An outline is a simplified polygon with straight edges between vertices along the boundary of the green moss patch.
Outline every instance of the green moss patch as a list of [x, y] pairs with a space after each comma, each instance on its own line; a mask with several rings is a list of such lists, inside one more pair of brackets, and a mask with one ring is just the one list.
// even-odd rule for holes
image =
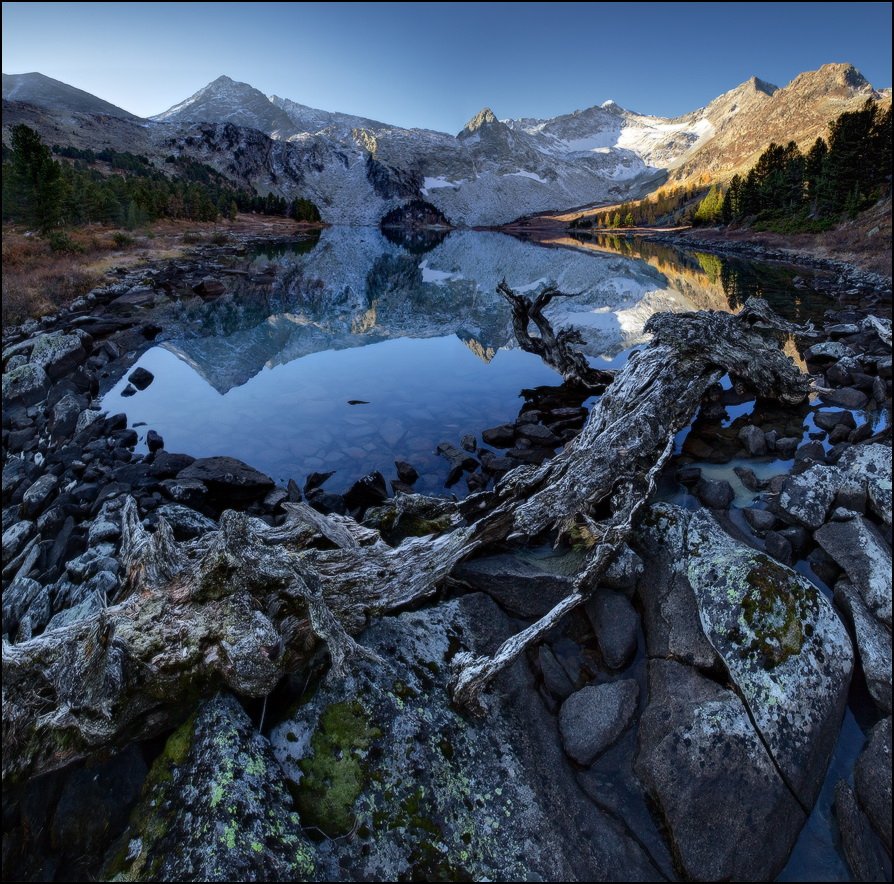
[[354, 826], [354, 804], [369, 779], [364, 759], [373, 741], [381, 735], [381, 731], [368, 722], [365, 709], [357, 700], [330, 705], [322, 715], [319, 725], [311, 741], [312, 754], [300, 762], [302, 777], [297, 797], [298, 807], [303, 824], [317, 827], [331, 837], [349, 832]]

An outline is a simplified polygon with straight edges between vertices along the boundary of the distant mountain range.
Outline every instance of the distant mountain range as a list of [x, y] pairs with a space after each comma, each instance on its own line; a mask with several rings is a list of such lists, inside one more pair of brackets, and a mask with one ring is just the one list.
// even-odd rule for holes
[[807, 144], [826, 132], [830, 120], [870, 99], [890, 101], [890, 90], [876, 91], [851, 64], [830, 64], [800, 75], [782, 89], [753, 77], [705, 106], [677, 118], [645, 116], [610, 102], [550, 119], [500, 120], [486, 107], [455, 136], [426, 129], [408, 129], [361, 117], [315, 109], [222, 76], [164, 112], [145, 121], [94, 96], [38, 73], [2, 76], [4, 140], [11, 124], [25, 121], [51, 142], [91, 148], [112, 147], [144, 154], [159, 161], [173, 152], [207, 163], [238, 182], [291, 198], [304, 195], [318, 204], [324, 220], [334, 223], [376, 223], [389, 214], [398, 220], [408, 206], [418, 214], [420, 202], [430, 205], [430, 215], [458, 226], [496, 226], [530, 214], [635, 198], [667, 180], [722, 179], [751, 164], [771, 140]]

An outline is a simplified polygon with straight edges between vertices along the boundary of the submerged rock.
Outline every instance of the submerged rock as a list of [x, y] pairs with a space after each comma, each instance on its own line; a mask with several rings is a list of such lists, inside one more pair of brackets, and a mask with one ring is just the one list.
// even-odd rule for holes
[[161, 881], [309, 880], [314, 871], [314, 851], [303, 835], [300, 822], [267, 740], [258, 733], [237, 700], [223, 694], [205, 703], [200, 710], [170, 737], [161, 756], [154, 762], [127, 831], [107, 858], [103, 874], [103, 880]]

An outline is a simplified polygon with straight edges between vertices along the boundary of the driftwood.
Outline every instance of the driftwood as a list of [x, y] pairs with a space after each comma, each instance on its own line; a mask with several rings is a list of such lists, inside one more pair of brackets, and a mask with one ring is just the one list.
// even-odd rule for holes
[[[324, 642], [337, 676], [362, 649], [352, 638], [373, 618], [432, 595], [459, 561], [494, 542], [532, 538], [549, 530], [591, 548], [571, 594], [543, 619], [510, 639], [490, 659], [458, 654], [453, 662], [454, 699], [466, 708], [479, 709], [481, 693], [494, 676], [592, 591], [630, 532], [679, 431], [690, 422], [707, 387], [726, 371], [751, 383], [760, 395], [797, 403], [807, 395], [807, 380], [767, 335], [773, 316], [761, 302], [750, 302], [739, 316], [711, 312], [653, 315], [646, 328], [654, 336], [651, 345], [631, 359], [593, 409], [584, 430], [558, 456], [538, 467], [520, 467], [508, 473], [493, 491], [475, 495], [453, 514], [454, 527], [438, 536], [412, 537], [393, 547], [349, 517], [324, 516], [301, 504], [289, 504], [286, 524], [275, 528], [244, 514], [225, 512], [218, 531], [178, 544], [163, 520], [152, 535], [141, 526], [134, 501], [125, 503], [123, 556], [129, 595], [100, 614], [17, 645], [3, 644], [3, 778], [8, 782], [50, 770], [102, 748], [156, 733], [175, 722], [199, 695], [226, 686], [247, 696], [267, 696], [282, 676], [301, 667]], [[395, 498], [395, 509], [417, 516], [431, 506], [443, 518], [445, 503], [412, 496]]]
[[[584, 387], [600, 393], [613, 381], [614, 372], [596, 369], [590, 366], [583, 353], [574, 348], [585, 342], [576, 329], [563, 329], [556, 332], [543, 314], [544, 310], [554, 298], [569, 296], [552, 286], [545, 287], [532, 300], [521, 294], [514, 292], [504, 280], [497, 286], [498, 293], [506, 299], [512, 308], [514, 334], [522, 349], [539, 356], [559, 373], [567, 384]], [[530, 326], [533, 321], [538, 330], [539, 336], [531, 335]]]

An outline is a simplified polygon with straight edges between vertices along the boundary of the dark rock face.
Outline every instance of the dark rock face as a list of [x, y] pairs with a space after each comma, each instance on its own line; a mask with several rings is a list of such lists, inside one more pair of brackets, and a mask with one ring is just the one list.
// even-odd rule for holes
[[834, 806], [843, 850], [855, 881], [885, 881], [891, 877], [885, 873], [886, 859], [878, 839], [874, 834], [866, 816], [860, 808], [852, 789], [845, 780], [841, 780], [836, 784]]
[[633, 658], [636, 652], [639, 617], [629, 600], [623, 594], [606, 590], [598, 590], [593, 597], [585, 603], [585, 610], [592, 626], [605, 664], [611, 669], [623, 669]]
[[587, 766], [611, 745], [630, 724], [636, 709], [639, 692], [638, 682], [630, 679], [605, 684], [587, 686], [568, 697], [562, 705], [559, 717], [559, 726], [566, 753], [580, 765]]
[[204, 484], [212, 497], [225, 504], [232, 501], [245, 501], [262, 497], [275, 485], [271, 478], [235, 458], [220, 456], [198, 459], [177, 474], [178, 480], [190, 480]]
[[138, 798], [147, 770], [139, 748], [133, 746], [103, 764], [87, 764], [69, 777], [63, 787], [51, 826], [51, 840], [56, 849], [73, 859], [83, 852], [99, 860], [103, 850], [121, 833], [127, 822], [130, 810]]
[[830, 522], [815, 532], [816, 540], [847, 574], [852, 585], [858, 589], [871, 613], [890, 628], [892, 620], [891, 552], [882, 535], [874, 525], [862, 516], [846, 520]]
[[733, 489], [728, 482], [705, 479], [700, 479], [695, 488], [695, 492], [701, 502], [706, 506], [713, 509], [727, 509], [732, 502], [735, 496]]
[[533, 618], [541, 617], [570, 592], [570, 578], [544, 571], [531, 561], [508, 554], [503, 554], [463, 562], [453, 570], [452, 576], [474, 589], [488, 594], [510, 613], [520, 617]]
[[103, 876], [106, 880], [120, 874], [127, 880], [310, 880], [315, 866], [313, 849], [301, 832], [300, 823], [267, 740], [258, 733], [237, 700], [225, 695], [210, 700], [168, 740], [165, 750], [152, 767], [144, 794], [133, 815], [129, 829], [107, 858]]
[[856, 795], [867, 816], [884, 844], [890, 857], [892, 849], [892, 720], [890, 716], [874, 726], [870, 734], [869, 742], [858, 760], [854, 775]]
[[640, 721], [636, 772], [664, 817], [675, 854], [686, 878], [698, 880], [772, 880], [784, 865], [805, 819], [805, 813], [781, 778], [762, 743], [751, 726], [745, 708], [736, 695], [688, 667], [669, 660], [651, 660], [649, 666], [649, 703]]
[[128, 376], [128, 380], [136, 389], [141, 391], [146, 389], [150, 385], [154, 379], [154, 375], [144, 368], [138, 367]]
[[344, 496], [344, 505], [350, 510], [364, 510], [369, 507], [376, 506], [387, 500], [387, 488], [384, 477], [377, 471], [365, 476], [356, 482]]

